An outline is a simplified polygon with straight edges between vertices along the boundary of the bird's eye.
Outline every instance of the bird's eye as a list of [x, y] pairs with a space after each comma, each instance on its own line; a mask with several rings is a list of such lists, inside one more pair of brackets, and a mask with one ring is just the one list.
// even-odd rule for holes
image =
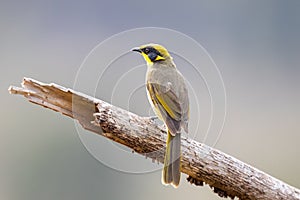
[[147, 54], [151, 51], [150, 50], [149, 48], [145, 48], [144, 51], [145, 54]]

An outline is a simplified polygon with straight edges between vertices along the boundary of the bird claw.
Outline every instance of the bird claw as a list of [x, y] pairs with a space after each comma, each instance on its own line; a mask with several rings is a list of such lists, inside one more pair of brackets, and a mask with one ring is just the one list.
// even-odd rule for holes
[[165, 124], [163, 124], [159, 126], [161, 129], [166, 130], [167, 128]]
[[144, 117], [147, 119], [151, 121], [154, 121], [158, 119], [158, 117], [156, 116], [151, 116], [147, 117]]
[[150, 116], [150, 118], [149, 116], [150, 120], [154, 120], [158, 119], [158, 116]]

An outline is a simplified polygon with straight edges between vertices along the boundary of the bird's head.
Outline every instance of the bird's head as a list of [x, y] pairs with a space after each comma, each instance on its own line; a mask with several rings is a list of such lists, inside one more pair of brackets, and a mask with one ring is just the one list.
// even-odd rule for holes
[[172, 59], [166, 48], [161, 45], [157, 44], [153, 44], [151, 43], [149, 44], [143, 45], [139, 47], [133, 48], [132, 51], [135, 51], [141, 53], [148, 65], [152, 65], [156, 62], [159, 62], [172, 60]]

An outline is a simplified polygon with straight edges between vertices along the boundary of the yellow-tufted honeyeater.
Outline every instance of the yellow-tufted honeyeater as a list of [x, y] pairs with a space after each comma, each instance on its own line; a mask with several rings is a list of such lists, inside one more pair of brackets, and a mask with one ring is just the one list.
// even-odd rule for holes
[[174, 62], [167, 50], [163, 46], [156, 44], [147, 44], [131, 50], [141, 53], [147, 63], [148, 67], [146, 77], [147, 96], [152, 107], [157, 116], [165, 123], [167, 130], [167, 134], [166, 149], [164, 161], [164, 166], [162, 174], [162, 182], [165, 184], [170, 184], [176, 187], [179, 185], [180, 179], [181, 136], [182, 131], [188, 132], [189, 106], [189, 101], [187, 88], [182, 74], [178, 71]]

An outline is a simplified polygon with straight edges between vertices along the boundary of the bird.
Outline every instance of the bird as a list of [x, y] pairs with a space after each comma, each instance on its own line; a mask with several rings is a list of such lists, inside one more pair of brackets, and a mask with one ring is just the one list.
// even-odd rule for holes
[[180, 174], [181, 162], [181, 135], [183, 132], [188, 133], [189, 107], [189, 103], [188, 90], [183, 75], [178, 70], [171, 56], [166, 48], [160, 44], [149, 43], [132, 49], [132, 51], [139, 52], [145, 60], [147, 64], [146, 85], [147, 97], [157, 117], [164, 122], [166, 128], [167, 134], [166, 147], [164, 159], [164, 166], [162, 172], [162, 183], [165, 185], [171, 185], [176, 188], [179, 186], [181, 172]]

